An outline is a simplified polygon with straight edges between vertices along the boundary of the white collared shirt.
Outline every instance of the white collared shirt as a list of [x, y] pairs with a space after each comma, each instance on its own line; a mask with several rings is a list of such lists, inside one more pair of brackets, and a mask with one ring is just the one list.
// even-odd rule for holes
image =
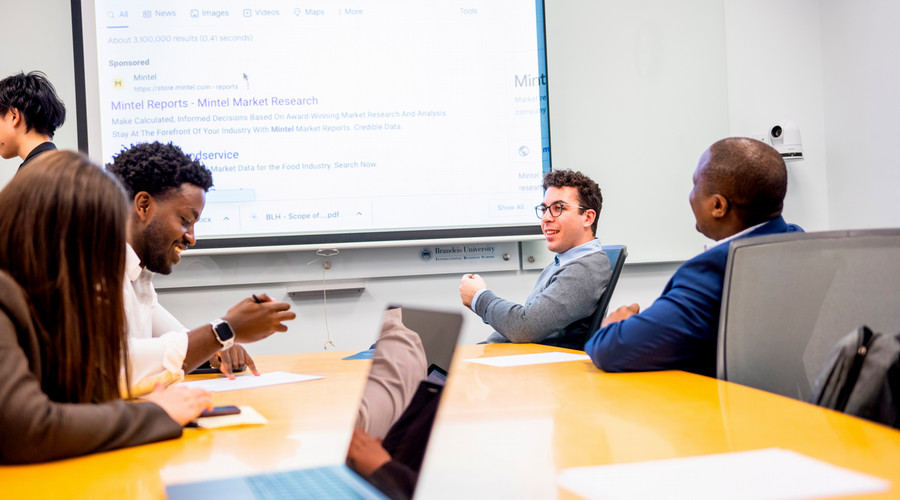
[[188, 346], [187, 329], [158, 303], [158, 297], [152, 283], [153, 273], [140, 265], [140, 260], [130, 244], [126, 244], [125, 279], [123, 285], [123, 291], [126, 321], [128, 325], [131, 384], [132, 397], [151, 392], [157, 382], [167, 386], [180, 380], [184, 377], [183, 365]]
[[704, 246], [704, 251], [708, 250], [717, 246], [724, 243], [731, 241], [747, 234], [753, 231], [763, 225], [767, 223], [768, 221], [753, 226], [745, 229], [728, 237], [715, 241]]

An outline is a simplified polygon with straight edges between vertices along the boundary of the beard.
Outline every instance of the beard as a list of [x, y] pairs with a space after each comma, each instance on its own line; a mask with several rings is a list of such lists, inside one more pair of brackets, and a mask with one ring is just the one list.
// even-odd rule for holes
[[145, 251], [142, 257], [142, 264], [149, 270], [155, 273], [167, 275], [172, 272], [172, 263], [168, 257], [168, 253], [172, 246], [173, 242], [167, 239], [161, 226], [158, 219], [151, 221], [143, 232], [144, 248]]

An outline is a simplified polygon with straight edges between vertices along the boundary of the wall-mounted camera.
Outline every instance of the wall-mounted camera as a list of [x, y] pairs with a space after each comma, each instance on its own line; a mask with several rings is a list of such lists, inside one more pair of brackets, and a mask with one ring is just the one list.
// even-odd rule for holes
[[803, 152], [801, 138], [799, 128], [795, 123], [789, 120], [782, 120], [772, 126], [763, 141], [771, 145], [786, 159], [803, 159]]

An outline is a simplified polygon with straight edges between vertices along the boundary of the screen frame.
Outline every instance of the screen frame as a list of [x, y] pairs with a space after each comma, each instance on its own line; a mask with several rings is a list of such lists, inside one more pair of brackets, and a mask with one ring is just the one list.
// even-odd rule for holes
[[[526, 240], [536, 239], [543, 235], [540, 220], [536, 221], [533, 225], [481, 226], [368, 231], [326, 232], [199, 238], [189, 252], [197, 254], [210, 253], [236, 253], [242, 251], [261, 251], [265, 252], [306, 248], [336, 247], [394, 244], [405, 246], [428, 241], [453, 242], [503, 240], [517, 239]], [[90, 137], [100, 137], [99, 124], [89, 122], [87, 110], [89, 105], [98, 106], [99, 102], [96, 87], [97, 68], [87, 68], [86, 50], [97, 51], [96, 45], [86, 45], [85, 29], [90, 28], [96, 33], [92, 16], [83, 16], [84, 9], [94, 7], [94, 0], [70, 0], [73, 38], [77, 139], [78, 149], [100, 164], [99, 146], [91, 144]], [[549, 80], [547, 69], [546, 19], [544, 0], [535, 0], [536, 24], [538, 44], [538, 70], [543, 79], [539, 94], [545, 113], [541, 121], [543, 175], [552, 171], [550, 148], [551, 143], [549, 113]], [[96, 40], [92, 33], [90, 41], [95, 44]], [[85, 26], [86, 21], [92, 25]]]

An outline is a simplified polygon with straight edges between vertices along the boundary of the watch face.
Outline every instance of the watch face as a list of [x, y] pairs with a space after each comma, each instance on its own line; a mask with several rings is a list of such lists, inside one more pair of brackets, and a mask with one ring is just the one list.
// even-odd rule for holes
[[224, 342], [229, 340], [233, 338], [234, 334], [228, 323], [223, 321], [215, 325], [216, 334], [220, 341]]

